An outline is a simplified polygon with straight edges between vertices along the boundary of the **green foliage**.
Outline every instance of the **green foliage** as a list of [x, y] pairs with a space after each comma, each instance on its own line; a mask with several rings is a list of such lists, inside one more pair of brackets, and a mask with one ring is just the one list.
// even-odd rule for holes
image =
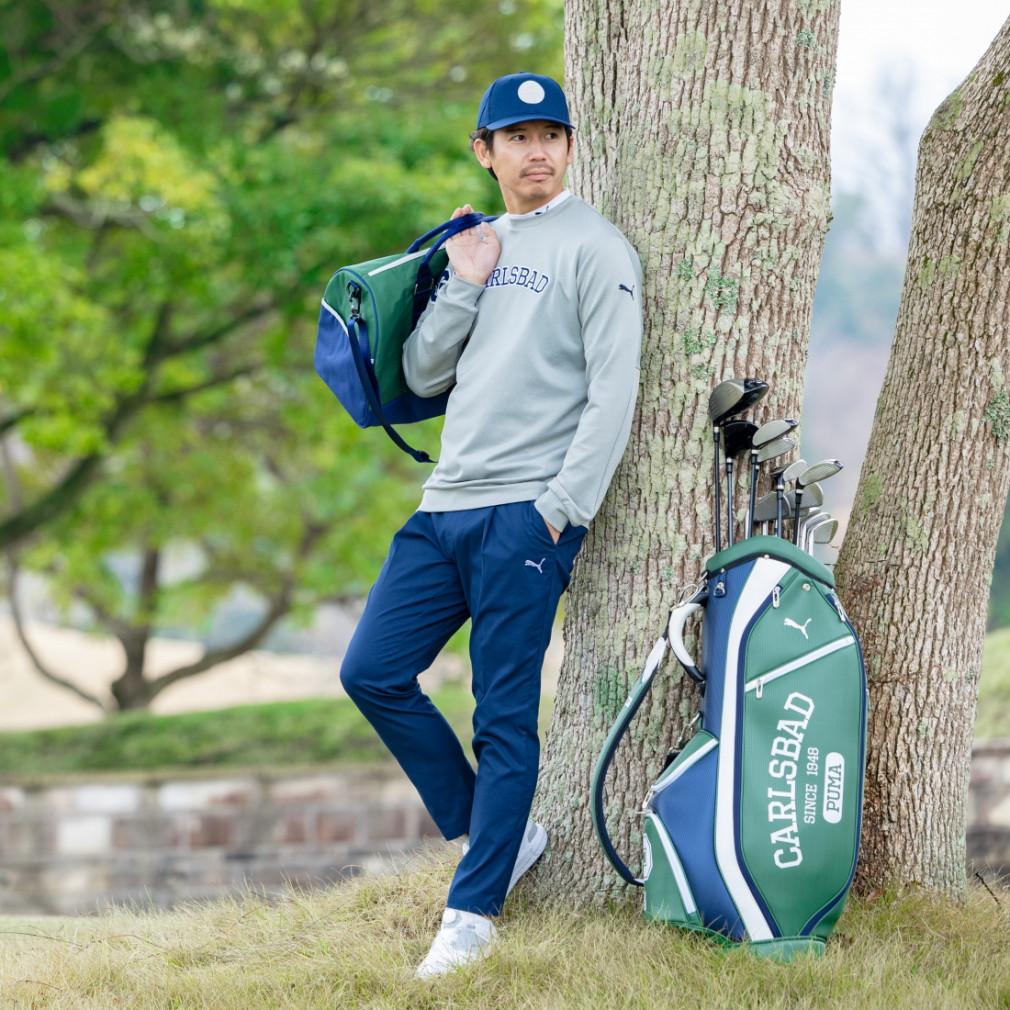
[[1010, 504], [1008, 502], [997, 543], [990, 595], [988, 621], [988, 629], [992, 631], [998, 628], [1010, 628]]
[[975, 727], [975, 739], [1010, 738], [1010, 627], [1002, 627], [987, 635], [978, 694], [978, 711]]
[[[96, 724], [43, 730], [0, 733], [0, 767], [6, 780], [87, 772], [121, 772], [136, 773], [206, 767], [268, 768], [388, 759], [388, 752], [354, 704], [347, 698], [325, 698], [162, 716], [141, 712], [117, 713]], [[474, 698], [462, 684], [446, 683], [432, 693], [433, 699], [462, 739], [469, 739]]]
[[[137, 0], [81, 0], [55, 8], [38, 0], [0, 0], [0, 349], [0, 434], [6, 433], [8, 459], [0, 489], [0, 547], [18, 546], [20, 565], [49, 575], [64, 606], [85, 603], [96, 622], [136, 648], [157, 628], [206, 626], [216, 605], [239, 584], [261, 599], [263, 632], [285, 612], [308, 612], [322, 598], [361, 593], [377, 569], [391, 533], [415, 504], [423, 472], [377, 432], [358, 433], [311, 370], [320, 292], [336, 266], [395, 251], [466, 201], [493, 211], [501, 201], [494, 183], [474, 162], [466, 142], [480, 95], [491, 78], [524, 67], [557, 74], [561, 66], [560, 0], [511, 0], [502, 4], [335, 0], [179, 0], [167, 5]], [[121, 705], [144, 704], [157, 690], [128, 668], [116, 692]], [[424, 445], [437, 444], [438, 422], [416, 436]]]

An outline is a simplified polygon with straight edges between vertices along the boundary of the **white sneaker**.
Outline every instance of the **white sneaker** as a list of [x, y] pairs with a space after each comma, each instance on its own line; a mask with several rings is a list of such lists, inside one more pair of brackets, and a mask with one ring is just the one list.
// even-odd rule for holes
[[548, 838], [545, 828], [538, 822], [528, 821], [506, 893], [512, 890], [522, 875], [526, 873], [535, 863], [545, 850]]
[[436, 977], [458, 969], [482, 957], [486, 957], [497, 937], [497, 930], [491, 920], [473, 913], [447, 908], [443, 914], [441, 928], [425, 958], [415, 973], [415, 978], [427, 978]]
[[[522, 875], [533, 866], [545, 849], [548, 838], [546, 831], [543, 826], [536, 822], [529, 820], [526, 827], [507, 890], [507, 894], [512, 890]], [[469, 848], [468, 838], [462, 842], [462, 854], [466, 854]]]

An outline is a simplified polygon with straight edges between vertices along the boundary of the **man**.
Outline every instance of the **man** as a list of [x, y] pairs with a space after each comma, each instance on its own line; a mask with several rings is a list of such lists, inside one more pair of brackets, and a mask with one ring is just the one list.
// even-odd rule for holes
[[[436, 824], [448, 840], [466, 836], [439, 933], [417, 973], [420, 978], [441, 974], [486, 953], [497, 935], [493, 922], [508, 892], [545, 850], [544, 827], [529, 821], [539, 762], [538, 718], [541, 668], [559, 598], [570, 580], [573, 562], [627, 442], [638, 384], [641, 327], [639, 258], [620, 232], [563, 186], [573, 149], [572, 130], [563, 89], [549, 78], [523, 72], [496, 80], [484, 94], [471, 144], [479, 163], [498, 180], [507, 214], [448, 241], [450, 267], [404, 348], [403, 369], [413, 392], [429, 397], [450, 388], [439, 461], [426, 482], [419, 509], [396, 535], [343, 663], [341, 681], [417, 787]], [[476, 774], [452, 731], [416, 682], [450, 637], [470, 617]]]

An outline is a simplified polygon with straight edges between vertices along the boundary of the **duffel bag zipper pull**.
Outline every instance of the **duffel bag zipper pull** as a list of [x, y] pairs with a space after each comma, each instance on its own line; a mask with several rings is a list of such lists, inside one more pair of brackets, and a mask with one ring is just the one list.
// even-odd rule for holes
[[361, 290], [360, 286], [352, 282], [348, 282], [346, 289], [350, 302], [351, 314], [350, 318], [355, 319], [360, 318], [361, 298]]

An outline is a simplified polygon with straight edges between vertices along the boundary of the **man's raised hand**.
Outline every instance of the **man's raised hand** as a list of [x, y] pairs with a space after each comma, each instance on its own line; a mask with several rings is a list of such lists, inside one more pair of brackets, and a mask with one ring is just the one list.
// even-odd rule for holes
[[[450, 263], [456, 275], [466, 281], [482, 285], [486, 282], [497, 264], [500, 253], [500, 244], [496, 233], [484, 222], [451, 238], [445, 244]], [[468, 203], [461, 208], [457, 208], [452, 215], [452, 220], [474, 211]]]

